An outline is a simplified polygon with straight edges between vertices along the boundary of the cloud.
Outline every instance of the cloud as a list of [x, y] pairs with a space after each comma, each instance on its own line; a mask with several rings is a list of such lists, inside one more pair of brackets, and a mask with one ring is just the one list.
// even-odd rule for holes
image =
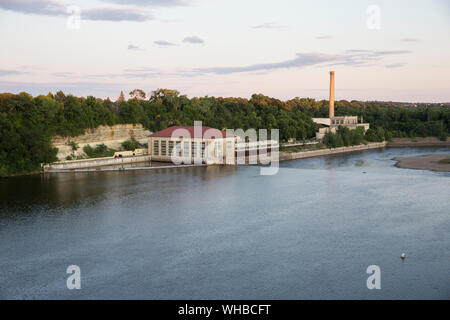
[[121, 4], [144, 6], [163, 6], [167, 7], [180, 6], [189, 6], [191, 1], [183, 0], [103, 0], [103, 1], [112, 3]]
[[380, 51], [368, 50], [348, 50], [342, 54], [308, 53], [298, 53], [295, 58], [278, 62], [257, 64], [244, 66], [199, 68], [191, 70], [191, 74], [216, 74], [223, 75], [227, 74], [248, 72], [267, 71], [291, 68], [298, 68], [315, 65], [321, 65], [334, 66], [338, 65], [355, 66], [367, 66], [371, 65], [387, 56], [392, 55], [406, 54], [411, 53], [410, 51], [402, 50]]
[[403, 42], [418, 42], [421, 40], [417, 38], [404, 38], [400, 40]]
[[172, 46], [176, 46], [177, 44], [169, 42], [170, 41], [162, 40], [157, 40], [159, 41], [154, 41], [154, 43], [160, 46], [166, 46], [164, 47]]
[[13, 93], [26, 92], [35, 96], [43, 94], [45, 95], [49, 92], [55, 93], [61, 89], [66, 94], [73, 94], [79, 96], [86, 96], [90, 95], [101, 96], [116, 96], [122, 90], [128, 86], [129, 84], [125, 82], [123, 83], [109, 83], [104, 81], [98, 82], [87, 81], [69, 82], [44, 83], [40, 81], [36, 82], [22, 82], [0, 81], [0, 92], [11, 92]]
[[331, 39], [334, 37], [330, 35], [323, 35], [321, 36], [316, 36], [316, 39], [322, 40], [326, 40]]
[[[0, 0], [0, 8], [20, 13], [53, 16], [67, 16], [69, 15], [68, 11], [69, 5], [59, 1], [53, 0]], [[104, 8], [93, 8], [81, 10], [81, 18], [86, 20], [119, 21], [134, 21], [141, 22], [155, 19], [149, 11], [136, 8], [129, 8], [125, 7], [119, 8], [108, 7]]]
[[0, 8], [7, 10], [30, 14], [55, 15], [59, 15], [66, 14], [66, 7], [63, 3], [51, 0], [37, 0], [33, 1], [27, 0], [0, 0]]
[[266, 22], [260, 25], [256, 25], [251, 27], [251, 28], [256, 29], [269, 29], [280, 30], [286, 27], [282, 26], [275, 22]]
[[397, 68], [402, 67], [406, 64], [402, 63], [393, 63], [395, 64], [390, 64], [386, 65], [386, 68], [392, 69], [390, 68]]
[[128, 50], [131, 50], [142, 51], [143, 49], [135, 45], [131, 44], [128, 45]]
[[145, 67], [143, 68], [132, 68], [126, 69], [119, 75], [120, 77], [131, 78], [138, 78], [143, 79], [159, 77], [163, 75], [163, 73], [162, 73], [157, 70], [153, 68], [149, 68]]
[[227, 74], [236, 73], [269, 70], [288, 68], [295, 67], [300, 67], [318, 64], [335, 60], [339, 59], [341, 57], [334, 55], [323, 54], [317, 53], [298, 53], [296, 58], [288, 60], [278, 62], [261, 64], [255, 64], [246, 66], [234, 67], [224, 67], [202, 68], [195, 69], [196, 72], [203, 73]]
[[131, 68], [125, 69], [121, 72], [116, 73], [94, 74], [81, 73], [71, 72], [59, 72], [51, 73], [51, 75], [59, 78], [63, 78], [73, 80], [77, 79], [84, 80], [88, 79], [97, 80], [105, 80], [129, 78], [143, 79], [159, 77], [167, 74], [159, 71], [155, 69], [146, 67], [144, 68]]
[[373, 51], [369, 53], [375, 56], [380, 56], [393, 55], [397, 55], [413, 53], [411, 51], [407, 50], [389, 50], [385, 51]]
[[72, 78], [80, 76], [76, 73], [72, 72], [55, 72], [53, 73], [52, 74], [52, 75], [57, 77], [64, 78]]
[[133, 8], [92, 8], [94, 9], [81, 10], [81, 19], [92, 20], [117, 21], [128, 21], [143, 22], [155, 19], [150, 12], [144, 10]]
[[203, 44], [205, 41], [202, 39], [196, 36], [189, 36], [191, 37], [187, 37], [183, 39], [183, 42], [186, 43], [199, 44]]
[[29, 73], [29, 72], [20, 71], [16, 70], [10, 70], [0, 69], [0, 76], [18, 75], [30, 74]]

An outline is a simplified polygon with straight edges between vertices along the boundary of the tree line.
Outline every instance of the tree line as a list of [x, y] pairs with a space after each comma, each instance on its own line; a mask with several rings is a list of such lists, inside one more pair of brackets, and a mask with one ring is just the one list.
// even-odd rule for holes
[[[150, 131], [158, 131], [174, 125], [192, 125], [195, 120], [203, 121], [203, 125], [221, 129], [253, 128], [258, 129], [280, 129], [280, 140], [294, 139], [301, 140], [313, 138], [319, 126], [312, 121], [311, 117], [328, 117], [328, 101], [305, 98], [297, 98], [285, 101], [254, 93], [250, 99], [241, 98], [199, 97], [189, 98], [175, 90], [161, 89], [154, 91], [147, 97], [143, 90], [137, 89], [130, 92], [131, 99], [126, 100], [123, 94], [117, 101], [96, 98], [90, 95], [86, 98], [66, 95], [62, 92], [34, 97], [26, 93], [15, 94], [7, 93], [0, 94], [0, 176], [32, 172], [40, 169], [40, 164], [56, 161], [57, 150], [51, 145], [51, 137], [55, 135], [68, 136], [76, 136], [84, 133], [86, 129], [94, 129], [101, 125], [130, 124], [141, 124]], [[337, 101], [336, 106], [336, 115], [358, 115], [371, 124], [372, 129], [365, 135], [372, 139], [388, 139], [394, 137], [437, 136], [442, 138], [450, 132], [450, 115], [449, 108], [420, 108], [402, 107], [381, 102]]]

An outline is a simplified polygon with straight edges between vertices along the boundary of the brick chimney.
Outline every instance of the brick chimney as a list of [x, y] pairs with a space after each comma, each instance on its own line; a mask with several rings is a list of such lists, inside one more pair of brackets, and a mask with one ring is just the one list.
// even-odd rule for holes
[[329, 104], [330, 102], [329, 109], [329, 117], [330, 119], [334, 118], [334, 93], [335, 89], [334, 88], [335, 77], [335, 73], [334, 71], [330, 71], [330, 99]]

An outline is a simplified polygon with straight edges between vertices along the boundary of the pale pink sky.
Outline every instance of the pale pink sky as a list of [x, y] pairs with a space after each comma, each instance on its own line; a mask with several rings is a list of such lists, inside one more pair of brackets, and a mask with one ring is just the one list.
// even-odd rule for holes
[[283, 99], [297, 97], [328, 98], [328, 70], [336, 70], [336, 99], [389, 100], [415, 102], [450, 102], [450, 6], [448, 1], [441, 0], [425, 1], [349, 1], [320, 0], [312, 2], [289, 0], [227, 0], [118, 0], [76, 1], [81, 12], [77, 29], [77, 15], [68, 16], [67, 11], [74, 2], [63, 0], [0, 0], [0, 35], [2, 42], [0, 53], [0, 92], [14, 92], [27, 91], [34, 95], [60, 90], [78, 95], [117, 98], [121, 90], [126, 93], [137, 87], [149, 92], [161, 87], [175, 89], [189, 96], [233, 96], [250, 97], [254, 92]]

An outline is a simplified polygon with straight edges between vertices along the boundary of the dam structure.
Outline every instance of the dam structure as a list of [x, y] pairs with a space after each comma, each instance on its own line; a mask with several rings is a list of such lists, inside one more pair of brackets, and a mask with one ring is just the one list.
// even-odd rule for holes
[[366, 132], [370, 127], [370, 123], [362, 123], [362, 117], [361, 119], [361, 123], [358, 122], [358, 116], [335, 116], [334, 100], [335, 92], [335, 72], [330, 70], [330, 76], [329, 109], [329, 118], [313, 118], [312, 120], [316, 123], [322, 125], [322, 126], [316, 134], [316, 139], [322, 139], [326, 133], [330, 132], [335, 133], [338, 127], [341, 126], [346, 127], [353, 130], [359, 127], [363, 127]]

